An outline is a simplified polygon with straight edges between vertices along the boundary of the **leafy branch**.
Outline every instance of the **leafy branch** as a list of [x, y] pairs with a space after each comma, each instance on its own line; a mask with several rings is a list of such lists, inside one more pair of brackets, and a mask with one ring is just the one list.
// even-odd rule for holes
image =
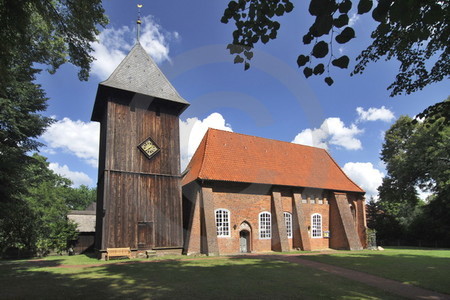
[[[356, 58], [357, 63], [351, 75], [363, 73], [368, 63], [377, 61], [383, 57], [387, 60], [396, 59], [400, 62], [400, 68], [395, 80], [388, 88], [393, 96], [404, 93], [408, 94], [419, 90], [432, 83], [448, 79], [450, 74], [450, 1], [434, 0], [427, 1], [419, 0], [398, 1], [390, 0], [354, 0], [310, 0], [308, 11], [316, 19], [302, 39], [303, 44], [310, 45], [314, 41], [310, 53], [298, 55], [297, 62], [306, 77], [323, 75], [327, 71], [325, 81], [328, 85], [334, 84], [330, 74], [330, 61], [332, 66], [347, 70], [351, 59], [345, 55], [336, 58], [333, 53], [333, 43], [346, 44], [356, 37], [355, 29], [350, 26], [349, 13], [353, 5], [357, 2], [357, 14], [362, 15], [371, 12], [372, 19], [380, 25], [371, 33], [372, 44]], [[227, 46], [231, 54], [235, 55], [235, 63], [244, 63], [244, 69], [248, 70], [253, 54], [252, 49], [260, 41], [264, 44], [276, 38], [281, 23], [272, 20], [292, 11], [294, 6], [290, 0], [234, 0], [230, 2], [221, 20], [225, 24], [233, 20], [237, 29], [233, 32], [233, 42]], [[329, 62], [326, 65], [320, 62], [316, 65], [313, 61], [327, 58]]]

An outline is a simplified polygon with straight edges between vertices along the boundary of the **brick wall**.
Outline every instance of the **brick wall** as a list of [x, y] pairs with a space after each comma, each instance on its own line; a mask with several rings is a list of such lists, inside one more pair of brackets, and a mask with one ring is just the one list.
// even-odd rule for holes
[[330, 240], [330, 248], [337, 249], [348, 249], [349, 245], [345, 233], [338, 209], [335, 197], [330, 193], [329, 203], [330, 207], [330, 219], [329, 224], [331, 229], [330, 234], [331, 235]]
[[366, 216], [365, 212], [366, 212], [365, 200], [364, 196], [359, 195], [355, 194], [349, 194], [349, 202], [353, 204], [355, 208], [356, 212], [356, 218], [358, 235], [363, 248], [367, 248], [366, 233], [366, 226], [367, 228], [366, 220]]
[[[275, 250], [272, 239], [259, 239], [259, 213], [269, 211], [272, 215], [272, 238], [276, 238], [276, 227], [272, 202], [272, 187], [267, 185], [243, 184], [224, 182], [213, 182], [212, 187], [212, 201], [214, 209], [227, 209], [230, 213], [230, 237], [217, 237], [217, 245], [219, 254], [228, 254], [240, 252], [240, 242], [239, 242], [241, 226], [244, 222], [249, 225], [243, 225], [250, 233], [250, 252], [265, 252]], [[308, 229], [308, 236], [312, 250], [317, 250], [331, 248], [342, 249], [349, 248], [336, 205], [336, 201], [330, 192], [315, 189], [306, 189], [301, 192], [302, 200], [301, 206], [305, 217], [303, 226]], [[201, 220], [200, 205], [193, 205], [192, 211], [189, 216], [196, 219], [184, 223], [192, 227], [187, 228], [189, 249], [185, 249], [185, 253], [197, 253], [202, 251], [202, 242], [205, 243], [206, 238], [201, 226], [205, 226]], [[292, 189], [277, 187], [281, 192], [281, 200], [282, 212], [292, 213], [293, 237], [287, 239], [288, 250], [301, 248], [300, 234], [295, 222], [298, 222], [294, 209]], [[362, 196], [351, 195], [348, 203], [354, 203], [356, 217], [357, 231], [360, 239], [365, 241], [365, 225], [364, 200]], [[321, 214], [322, 218], [322, 231], [329, 231], [331, 237], [311, 238], [311, 216], [316, 213]]]
[[226, 186], [221, 185], [213, 189], [215, 209], [223, 208], [230, 211], [230, 237], [218, 237], [219, 247], [219, 253], [235, 253], [239, 252], [239, 227], [243, 222], [247, 222], [250, 226], [251, 230], [250, 235], [250, 248], [252, 252], [256, 252], [271, 251], [271, 239], [259, 239], [259, 222], [258, 217], [260, 212], [271, 212], [271, 195], [264, 189], [254, 189], [258, 187], [253, 187], [253, 192], [243, 189], [236, 185]]

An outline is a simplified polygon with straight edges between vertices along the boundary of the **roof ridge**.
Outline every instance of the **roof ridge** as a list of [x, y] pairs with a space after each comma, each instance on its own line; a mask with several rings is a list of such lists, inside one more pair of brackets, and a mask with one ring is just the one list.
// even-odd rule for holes
[[[196, 179], [201, 177], [201, 175], [203, 168], [205, 158], [206, 146], [206, 140], [208, 135], [208, 131], [207, 131], [202, 138], [197, 148], [191, 158], [184, 172], [186, 173], [182, 180], [186, 181], [188, 183]], [[195, 178], [190, 178], [192, 173], [192, 172], [196, 173], [194, 174]], [[196, 163], [199, 161], [201, 163]]]
[[[202, 159], [201, 162], [200, 169], [198, 173], [198, 177], [201, 178], [203, 169], [206, 156], [207, 148], [208, 150], [208, 142], [210, 129], [212, 129], [213, 128], [208, 128], [200, 144], [205, 140], [205, 142]], [[195, 153], [194, 154], [195, 156]]]
[[326, 149], [319, 147], [302, 144], [295, 143], [286, 141], [278, 140], [273, 138], [269, 138], [247, 134], [236, 132], [219, 129], [213, 128], [208, 128], [210, 129], [218, 131], [229, 134], [233, 134], [245, 136], [249, 137], [256, 138], [260, 139], [273, 141], [279, 143], [283, 143], [291, 145], [296, 147], [297, 146], [310, 148], [324, 150], [326, 151]]

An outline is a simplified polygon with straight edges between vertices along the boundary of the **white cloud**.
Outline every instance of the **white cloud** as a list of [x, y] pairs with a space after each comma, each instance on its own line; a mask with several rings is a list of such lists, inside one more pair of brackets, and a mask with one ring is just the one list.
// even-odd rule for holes
[[40, 151], [41, 152], [45, 154], [51, 155], [55, 155], [57, 153], [54, 149], [48, 148], [44, 148], [40, 149]]
[[417, 186], [415, 188], [418, 194], [418, 197], [423, 200], [426, 201], [429, 196], [433, 195], [433, 193], [429, 191], [425, 191], [421, 189]]
[[56, 149], [61, 149], [66, 152], [73, 154], [86, 162], [93, 167], [98, 168], [99, 130], [99, 123], [95, 122], [88, 122], [86, 123], [80, 120], [74, 121], [68, 118], [63, 118], [65, 119], [56, 122], [51, 125], [42, 136], [42, 139], [47, 143], [47, 147], [49, 147], [49, 151], [56, 151]]
[[50, 163], [49, 165], [49, 169], [62, 176], [69, 179], [73, 182], [73, 186], [85, 185], [90, 186], [93, 184], [93, 180], [86, 174], [82, 172], [75, 171], [71, 171], [68, 167], [67, 165], [60, 166], [58, 163]]
[[413, 120], [417, 120], [417, 122], [422, 123], [425, 121], [425, 117], [421, 118], [420, 118], [416, 115], [412, 117]]
[[353, 26], [358, 20], [359, 22], [360, 16], [356, 13], [352, 13], [354, 14], [350, 17], [348, 25], [351, 26]]
[[[93, 55], [96, 59], [92, 65], [92, 73], [96, 75], [103, 80], [108, 78], [134, 45], [136, 38], [136, 33], [135, 28], [123, 25], [120, 29], [110, 28], [103, 30], [98, 37], [99, 42], [92, 43], [94, 51]], [[140, 37], [140, 42], [143, 47], [156, 63], [160, 63], [164, 61], [170, 61], [169, 54], [169, 42], [180, 39], [179, 32], [169, 32], [165, 30], [155, 21], [153, 17], [149, 15], [142, 18], [142, 25]]]
[[216, 112], [211, 114], [203, 120], [199, 120], [197, 117], [189, 118], [185, 121], [180, 120], [180, 135], [181, 165], [181, 169], [184, 170], [195, 152], [208, 128], [219, 129], [232, 132], [233, 131], [230, 124], [227, 124], [223, 116], [219, 113]]
[[393, 112], [383, 106], [380, 108], [376, 108], [372, 107], [367, 110], [368, 111], [365, 110], [361, 107], [357, 107], [357, 109], [356, 110], [359, 116], [358, 121], [375, 121], [379, 120], [381, 121], [388, 122], [392, 121], [395, 117]]
[[293, 143], [306, 145], [318, 147], [326, 149], [329, 147], [325, 141], [327, 139], [328, 135], [326, 132], [319, 128], [319, 129], [316, 128], [312, 130], [308, 128], [304, 130], [297, 135], [292, 142]]
[[310, 128], [304, 130], [297, 135], [292, 142], [293, 143], [308, 145], [328, 149], [328, 145], [334, 145], [342, 147], [348, 150], [355, 150], [362, 149], [361, 141], [354, 136], [356, 136], [363, 132], [363, 130], [358, 128], [355, 124], [351, 124], [348, 128], [339, 118], [327, 118], [322, 124], [320, 128], [308, 129]]
[[380, 140], [384, 141], [385, 139], [385, 137], [386, 131], [382, 130], [380, 130], [379, 135]]
[[371, 196], [377, 197], [378, 193], [377, 188], [381, 185], [384, 174], [373, 166], [370, 162], [365, 163], [359, 162], [349, 162], [344, 165], [343, 169], [346, 174], [356, 183], [363, 189], [367, 192], [367, 199]]

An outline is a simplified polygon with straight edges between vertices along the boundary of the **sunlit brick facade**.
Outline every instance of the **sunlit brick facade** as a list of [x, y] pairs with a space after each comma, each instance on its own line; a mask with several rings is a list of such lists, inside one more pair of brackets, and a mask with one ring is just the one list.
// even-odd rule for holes
[[210, 129], [205, 136], [190, 163], [183, 179], [184, 252], [188, 254], [201, 253], [212, 255], [246, 252], [255, 252], [329, 249], [327, 248], [356, 250], [365, 247], [365, 226], [364, 191], [347, 177], [326, 151], [322, 149]]

